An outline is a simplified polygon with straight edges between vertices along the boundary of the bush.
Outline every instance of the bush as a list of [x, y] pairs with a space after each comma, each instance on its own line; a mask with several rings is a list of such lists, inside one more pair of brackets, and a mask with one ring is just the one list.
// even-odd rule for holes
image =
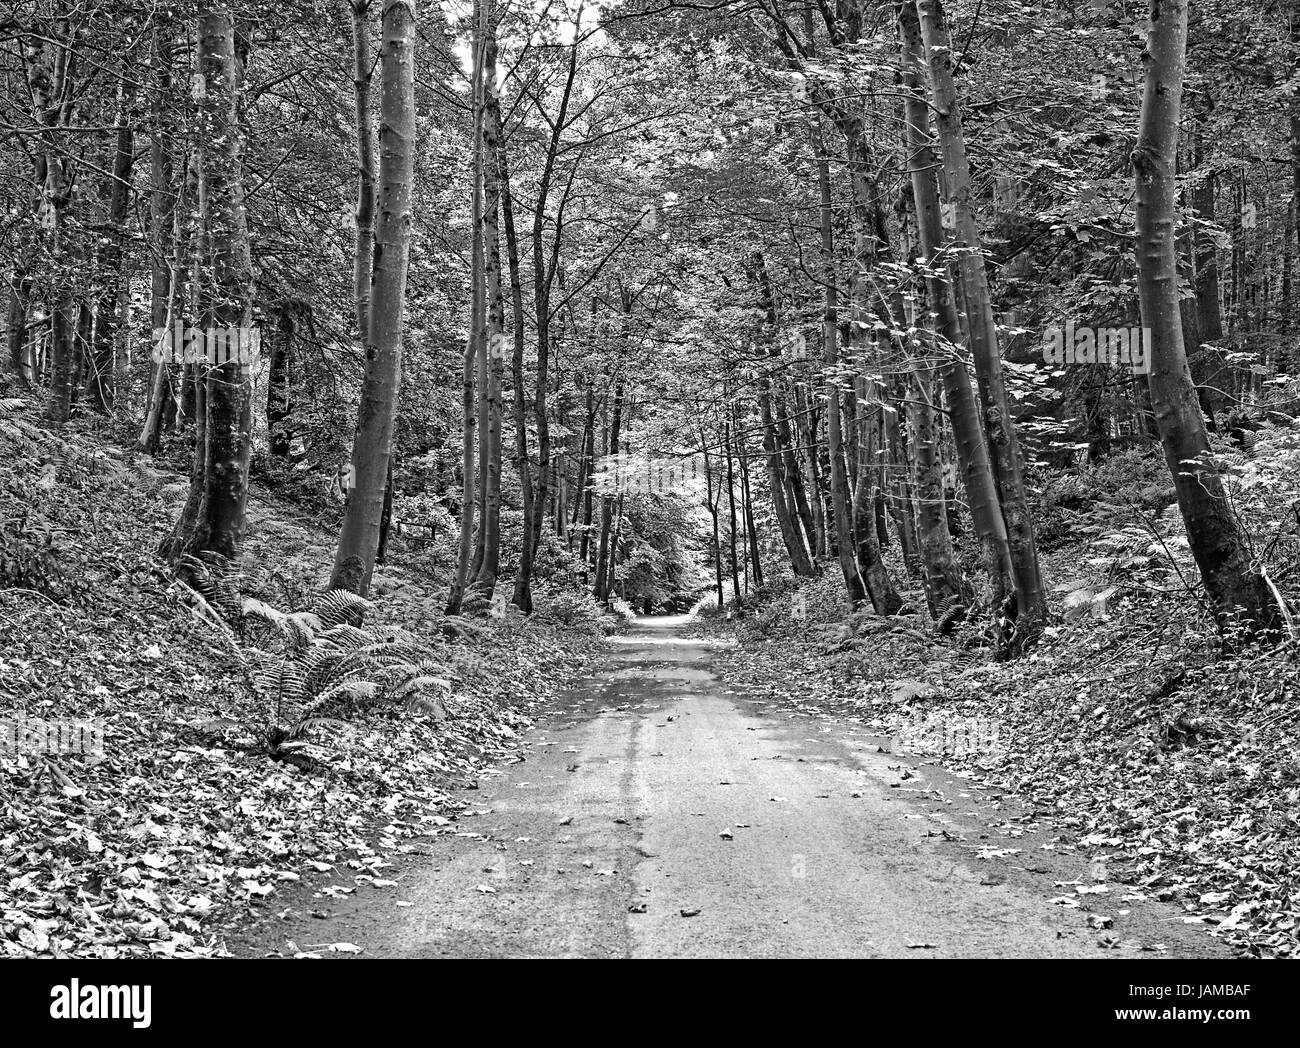
[[602, 623], [605, 616], [598, 602], [588, 594], [582, 592], [566, 591], [557, 592], [543, 589], [533, 594], [537, 607], [535, 618], [540, 621], [591, 635], [599, 635], [605, 632]]
[[1176, 500], [1172, 478], [1159, 447], [1147, 445], [1131, 448], [1048, 481], [1039, 496], [1035, 521], [1041, 547], [1048, 550], [1078, 540], [1080, 533], [1090, 527], [1116, 524], [1120, 518], [1131, 519], [1134, 507], [1149, 517], [1157, 517]]

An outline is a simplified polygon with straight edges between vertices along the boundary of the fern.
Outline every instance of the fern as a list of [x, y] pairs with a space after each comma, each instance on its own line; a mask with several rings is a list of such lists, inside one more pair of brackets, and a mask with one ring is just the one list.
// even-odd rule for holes
[[365, 613], [373, 609], [373, 603], [348, 590], [332, 589], [320, 597], [313, 606], [312, 613], [316, 616], [327, 630], [344, 624], [358, 628], [364, 620]]
[[[431, 714], [439, 722], [446, 716], [441, 701], [451, 694], [453, 672], [431, 658], [431, 652], [403, 631], [381, 637], [359, 625], [373, 604], [346, 590], [331, 590], [314, 602], [311, 611], [283, 612], [261, 599], [241, 597], [235, 576], [217, 559], [190, 556], [182, 560], [183, 586], [193, 595], [195, 616], [217, 632], [241, 669], [245, 688], [258, 714], [242, 725], [270, 756], [302, 765], [306, 759], [298, 751], [313, 729], [328, 734], [347, 722], [333, 714], [348, 715], [363, 706], [386, 704], [413, 713]], [[251, 623], [260, 624], [260, 647], [246, 642]]]

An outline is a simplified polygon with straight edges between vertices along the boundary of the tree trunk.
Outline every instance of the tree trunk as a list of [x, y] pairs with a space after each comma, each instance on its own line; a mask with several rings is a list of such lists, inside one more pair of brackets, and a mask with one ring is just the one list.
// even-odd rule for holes
[[288, 457], [291, 447], [291, 434], [287, 422], [291, 408], [292, 366], [297, 328], [297, 303], [288, 300], [279, 302], [277, 328], [269, 341], [269, 358], [267, 372], [267, 392], [266, 415], [270, 453], [273, 458], [284, 459]]
[[483, 407], [480, 424], [483, 488], [481, 528], [483, 554], [475, 576], [476, 584], [489, 595], [495, 587], [500, 563], [500, 519], [502, 464], [502, 423], [501, 392], [504, 370], [504, 315], [499, 238], [499, 218], [502, 190], [499, 155], [499, 101], [497, 97], [497, 43], [492, 0], [483, 0], [484, 12], [483, 76], [481, 89], [484, 96], [483, 142], [482, 159], [485, 195], [482, 230], [484, 246], [484, 292], [486, 296], [486, 337], [480, 350], [484, 364], [483, 382], [480, 391]]
[[735, 494], [733, 466], [733, 454], [730, 423], [728, 422], [724, 424], [724, 451], [726, 458], [726, 478], [729, 509], [729, 530], [730, 568], [733, 596], [738, 606], [741, 594], [738, 572], [738, 554], [737, 537], [738, 521]]
[[477, 496], [475, 452], [475, 433], [477, 426], [476, 391], [476, 374], [482, 328], [483, 298], [482, 183], [483, 179], [482, 136], [483, 121], [482, 52], [483, 41], [480, 0], [475, 0], [475, 20], [472, 38], [473, 68], [471, 88], [473, 120], [471, 223], [472, 236], [470, 276], [472, 285], [468, 337], [463, 361], [461, 406], [462, 410], [462, 498], [457, 565], [446, 610], [447, 614], [459, 614], [471, 576]]
[[374, 251], [375, 192], [374, 183], [374, 130], [371, 106], [371, 93], [373, 64], [371, 38], [370, 11], [373, 0], [350, 0], [352, 16], [354, 64], [354, 105], [356, 124], [357, 164], [357, 199], [355, 211], [356, 237], [354, 256], [354, 307], [358, 334], [362, 347], [369, 344], [368, 338]]
[[29, 311], [29, 299], [33, 281], [15, 264], [12, 275], [7, 321], [6, 354], [9, 363], [22, 385], [31, 387], [33, 379], [27, 330]]
[[89, 354], [85, 389], [87, 401], [94, 410], [107, 415], [115, 402], [116, 327], [117, 313], [122, 284], [123, 244], [125, 239], [131, 175], [134, 163], [134, 134], [128, 111], [133, 96], [132, 71], [128, 68], [123, 70], [117, 106], [117, 129], [107, 216], [108, 231], [100, 251], [97, 277], [101, 284], [96, 307], [93, 348]]
[[1045, 624], [1046, 604], [1028, 506], [1023, 461], [1005, 386], [992, 303], [978, 228], [973, 207], [969, 166], [953, 73], [954, 57], [940, 0], [917, 0], [922, 36], [930, 77], [947, 192], [955, 223], [955, 244], [969, 321], [970, 344], [980, 392], [990, 457], [998, 484], [1016, 588], [1016, 623], [1014, 644], [1018, 647], [1033, 639]]
[[1192, 551], [1221, 629], [1227, 628], [1238, 615], [1249, 629], [1272, 628], [1278, 615], [1264, 580], [1252, 568], [1252, 560], [1226, 498], [1221, 474], [1211, 457], [1207, 435], [1186, 358], [1179, 318], [1179, 297], [1175, 232], [1175, 169], [1180, 107], [1186, 60], [1188, 0], [1162, 0], [1152, 5], [1147, 44], [1145, 87], [1137, 145], [1132, 155], [1136, 185], [1136, 222], [1139, 294], [1144, 328], [1152, 334], [1150, 386], [1155, 416]]
[[[789, 431], [788, 423], [783, 431], [776, 418], [772, 400], [779, 395], [769, 372], [764, 371], [760, 379], [758, 400], [763, 431], [763, 445], [768, 472], [769, 489], [777, 522], [795, 574], [802, 577], [811, 577], [817, 572], [806, 542], [813, 541], [811, 511], [805, 521], [801, 521], [801, 510], [807, 510], [806, 499], [801, 506], [795, 495], [797, 490], [802, 494], [802, 483], [792, 454], [785, 454], [788, 445], [782, 445]], [[758, 341], [765, 347], [767, 356], [774, 363], [781, 358], [775, 342], [777, 327], [776, 305], [764, 256], [758, 251], [751, 253], [747, 274], [756, 291], [760, 316], [756, 326]]]
[[[242, 130], [238, 122], [244, 69], [236, 53], [236, 25], [229, 9], [215, 6], [201, 11], [198, 26], [198, 67], [205, 84], [204, 100], [199, 106], [204, 235], [210, 269], [211, 307], [208, 311], [211, 326], [224, 332], [238, 331], [236, 349], [249, 350], [242, 335], [251, 330], [251, 260], [242, 181]], [[203, 456], [202, 489], [192, 527], [182, 540], [180, 551], [190, 554], [213, 553], [230, 562], [237, 560], [244, 522], [251, 440], [251, 373], [248, 359], [219, 353], [204, 361], [202, 442], [196, 445], [196, 457]]]
[[414, 65], [415, 12], [411, 0], [383, 0], [381, 41], [382, 69], [379, 187], [366, 363], [351, 461], [353, 488], [349, 494], [330, 586], [367, 595], [376, 557], [392, 447], [394, 413], [401, 381], [402, 335], [412, 219], [411, 204], [415, 138]]
[[755, 588], [763, 586], [763, 575], [758, 537], [754, 515], [748, 464], [748, 450], [740, 417], [740, 410], [737, 404], [734, 414], [735, 424], [733, 431], [733, 438], [741, 479], [743, 517], [746, 537], [749, 547], [749, 556]]
[[[606, 603], [609, 597], [611, 580], [607, 571], [607, 560], [609, 553], [610, 530], [612, 521], [614, 505], [614, 494], [607, 492], [602, 495], [600, 530], [597, 554], [596, 574], [594, 594], [597, 600]], [[621, 381], [615, 388], [608, 441], [608, 453], [612, 460], [617, 456], [621, 425], [621, 419], [624, 387]]]
[[[850, 496], [843, 447], [838, 366], [838, 277], [834, 254], [829, 166], [819, 131], [813, 133], [820, 201], [821, 267], [824, 301], [822, 329], [828, 452], [830, 461], [831, 501], [835, 533], [835, 551], [844, 579], [850, 606], [856, 609], [865, 602], [868, 592], [860, 573], [856, 556]], [[881, 614], [893, 613], [884, 611], [877, 607]]]
[[[187, 158], [182, 159], [182, 181], [177, 191], [173, 191], [171, 156], [159, 122], [161, 118], [156, 109], [154, 138], [151, 144], [151, 233], [155, 247], [151, 284], [152, 358], [154, 362], [153, 383], [146, 419], [137, 442], [138, 449], [151, 453], [156, 449], [163, 430], [174, 418], [176, 398], [172, 383], [174, 375], [180, 370], [160, 355], [162, 337], [184, 313], [185, 262], [193, 230], [186, 214], [192, 168]], [[164, 53], [156, 39], [156, 56]]]
[[531, 564], [531, 529], [527, 526], [533, 515], [533, 487], [527, 442], [527, 402], [524, 378], [525, 337], [523, 295], [518, 240], [515, 223], [507, 154], [503, 143], [498, 94], [494, 92], [490, 99], [493, 108], [489, 115], [496, 127], [500, 173], [502, 214], [507, 250], [507, 258], [511, 289], [512, 343], [511, 371], [514, 433], [514, 461], [520, 484], [524, 526], [521, 530], [519, 568], [516, 573], [512, 603], [526, 614], [531, 614], [533, 608], [530, 573], [521, 569], [525, 562]]

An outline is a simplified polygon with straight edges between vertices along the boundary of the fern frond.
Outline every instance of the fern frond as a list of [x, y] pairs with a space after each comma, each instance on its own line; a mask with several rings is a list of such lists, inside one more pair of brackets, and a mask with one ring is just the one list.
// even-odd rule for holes
[[288, 617], [270, 605], [256, 598], [244, 597], [241, 603], [241, 613], [245, 616], [258, 618], [282, 628]]
[[302, 717], [288, 732], [290, 738], [301, 738], [311, 731], [324, 729], [327, 734], [334, 734], [338, 735], [351, 733], [354, 729], [351, 723], [337, 718], [321, 716]]
[[254, 686], [262, 694], [268, 698], [283, 702], [297, 704], [303, 702], [308, 696], [305, 674], [301, 665], [292, 659], [283, 658], [265, 663], [253, 675]]
[[364, 620], [365, 613], [373, 609], [373, 603], [347, 590], [333, 588], [318, 598], [311, 609], [327, 630], [345, 624], [356, 627]]
[[345, 651], [354, 651], [362, 649], [373, 643], [373, 638], [370, 633], [351, 625], [339, 624], [331, 627], [317, 637], [317, 641], [326, 643]]
[[319, 617], [309, 612], [297, 612], [288, 615], [285, 619], [286, 632], [295, 648], [302, 650], [307, 649], [318, 633], [323, 631], [324, 627]]
[[303, 706], [303, 714], [313, 714], [318, 710], [325, 708], [330, 704], [345, 699], [352, 704], [358, 704], [362, 702], [377, 699], [381, 693], [380, 685], [372, 681], [353, 679], [336, 684], [322, 692]]
[[435, 688], [450, 696], [451, 690], [451, 684], [448, 679], [422, 675], [408, 679], [393, 690], [392, 695], [394, 699], [403, 699], [416, 692], [431, 688]]

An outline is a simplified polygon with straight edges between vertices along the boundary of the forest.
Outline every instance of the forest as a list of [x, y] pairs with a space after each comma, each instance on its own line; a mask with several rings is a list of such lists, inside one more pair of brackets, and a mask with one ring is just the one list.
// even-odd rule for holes
[[[1300, 5], [1288, 0], [280, 0], [0, 0], [0, 957], [96, 958], [355, 954], [753, 956], [1289, 956], [1300, 952], [1300, 634]], [[878, 884], [908, 895], [895, 937], [861, 909]], [[766, 939], [730, 915], [743, 869]], [[808, 877], [832, 885], [821, 908], [786, 910]], [[551, 915], [548, 939], [507, 909], [508, 896]]]

